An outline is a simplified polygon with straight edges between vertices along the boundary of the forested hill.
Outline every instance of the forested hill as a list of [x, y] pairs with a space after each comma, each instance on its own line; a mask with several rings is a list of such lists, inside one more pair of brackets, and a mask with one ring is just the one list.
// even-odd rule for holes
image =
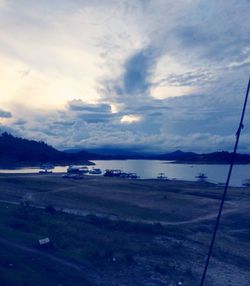
[[[172, 160], [178, 163], [202, 164], [229, 164], [232, 160], [233, 153], [232, 153], [225, 151], [209, 153], [199, 154], [191, 152], [183, 152], [179, 150], [172, 153], [163, 154], [158, 156], [157, 159], [162, 160]], [[248, 154], [236, 154], [235, 159], [235, 163], [238, 164], [249, 164], [250, 162], [250, 155]]]
[[82, 152], [78, 154], [68, 154], [64, 152], [59, 151], [54, 148], [43, 142], [38, 142], [33, 140], [29, 140], [15, 137], [5, 132], [0, 137], [0, 165], [12, 166], [13, 165], [37, 165], [45, 163], [62, 164], [77, 163], [86, 164], [91, 163], [87, 161], [92, 155], [86, 152]]

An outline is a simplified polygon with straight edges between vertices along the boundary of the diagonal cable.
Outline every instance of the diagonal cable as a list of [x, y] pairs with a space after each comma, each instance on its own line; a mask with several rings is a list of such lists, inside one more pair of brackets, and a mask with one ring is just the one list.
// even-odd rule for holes
[[221, 201], [214, 229], [212, 239], [210, 245], [209, 250], [204, 268], [201, 281], [199, 286], [203, 286], [204, 284], [208, 266], [211, 257], [214, 244], [221, 216], [226, 196], [232, 171], [235, 160], [236, 155], [240, 136], [242, 128], [244, 127], [243, 122], [249, 93], [250, 85], [250, 79], [249, 77], [248, 86], [246, 92], [244, 103], [243, 107], [240, 121], [238, 129], [236, 133], [236, 139], [230, 165], [228, 174]]

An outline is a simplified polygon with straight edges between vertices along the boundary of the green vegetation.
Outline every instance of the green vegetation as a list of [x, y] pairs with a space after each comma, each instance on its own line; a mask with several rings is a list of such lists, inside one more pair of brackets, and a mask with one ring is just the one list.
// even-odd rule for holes
[[15, 137], [5, 132], [0, 135], [0, 166], [5, 167], [9, 167], [13, 168], [23, 166], [38, 166], [43, 163], [62, 164], [78, 163], [93, 164], [87, 160], [92, 156], [91, 154], [83, 151], [76, 154], [70, 154], [57, 150], [51, 146], [47, 145], [45, 142], [41, 142]]

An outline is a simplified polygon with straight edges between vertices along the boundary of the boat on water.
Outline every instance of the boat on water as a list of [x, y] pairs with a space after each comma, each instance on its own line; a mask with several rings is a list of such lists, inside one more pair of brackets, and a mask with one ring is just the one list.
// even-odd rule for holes
[[91, 168], [93, 169], [89, 170], [89, 174], [102, 174], [102, 173], [101, 169], [97, 168]]
[[139, 176], [135, 173], [128, 173], [128, 178], [131, 179], [138, 179], [141, 177]]
[[39, 174], [52, 174], [53, 172], [46, 169], [45, 170], [41, 170], [40, 169]]
[[124, 178], [129, 178], [129, 173], [123, 172], [122, 172], [119, 177]]
[[162, 172], [158, 174], [157, 179], [160, 180], [168, 180], [168, 177], [164, 175], [166, 174], [164, 173], [162, 173]]
[[88, 167], [84, 166], [74, 166], [70, 165], [67, 170], [68, 175], [69, 173], [72, 174], [84, 174], [89, 173], [89, 171]]
[[111, 170], [113, 169], [106, 169], [104, 175], [102, 176], [109, 177], [116, 177], [132, 179], [139, 179], [140, 177], [135, 173], [130, 173], [122, 172], [121, 170], [117, 169]]
[[122, 171], [117, 169], [106, 169], [104, 175], [102, 176], [109, 177], [120, 177], [122, 173]]
[[249, 187], [250, 187], [250, 179], [247, 179], [243, 181], [242, 186]]
[[40, 167], [41, 171], [40, 169], [39, 174], [52, 174], [52, 169], [56, 168], [53, 166], [55, 165], [49, 164], [45, 164], [41, 166]]
[[203, 180], [207, 179], [207, 177], [205, 173], [200, 173], [196, 176], [194, 177], [200, 179], [198, 180]]
[[120, 175], [121, 178], [134, 179], [138, 179], [141, 177], [139, 176], [135, 173], [130, 173], [122, 172]]

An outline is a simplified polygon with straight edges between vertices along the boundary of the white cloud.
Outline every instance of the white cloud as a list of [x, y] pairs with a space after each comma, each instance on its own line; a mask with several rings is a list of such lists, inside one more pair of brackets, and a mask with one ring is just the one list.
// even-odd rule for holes
[[188, 95], [192, 94], [198, 91], [194, 87], [186, 86], [164, 86], [158, 85], [160, 86], [153, 87], [150, 92], [150, 93], [153, 98], [160, 99], [165, 99], [170, 97], [174, 97]]
[[[92, 1], [64, 1], [0, 0], [0, 107], [13, 113], [13, 118], [5, 119], [4, 124], [25, 136], [46, 140], [58, 146], [82, 144], [107, 144], [112, 141], [121, 144], [146, 144], [159, 149], [175, 147], [204, 149], [224, 145], [228, 148], [236, 126], [249, 71], [250, 43], [249, 39], [250, 27], [249, 12], [250, 2], [245, 0], [211, 1], [186, 0], [174, 1], [166, 0], [152, 1], [130, 0]], [[250, 132], [247, 128], [244, 131], [248, 137]], [[199, 139], [196, 134], [203, 134]]]

